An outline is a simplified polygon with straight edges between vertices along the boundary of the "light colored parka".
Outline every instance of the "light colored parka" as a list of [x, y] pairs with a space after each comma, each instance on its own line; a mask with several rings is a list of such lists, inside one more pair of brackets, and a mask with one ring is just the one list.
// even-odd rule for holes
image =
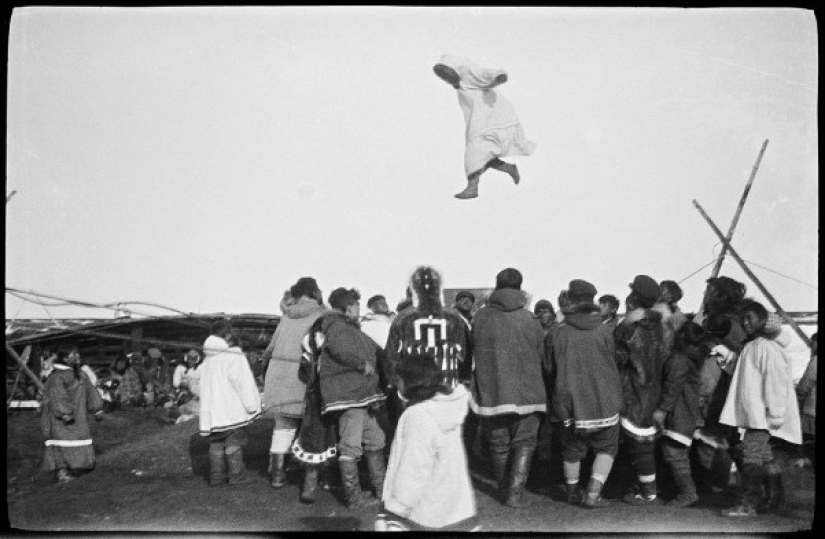
[[457, 385], [449, 395], [439, 394], [428, 400], [408, 407], [401, 415], [391, 448], [383, 492], [384, 507], [389, 511], [423, 526], [439, 528], [453, 524], [476, 515], [476, 506], [473, 488], [471, 484], [462, 436], [462, 424], [468, 412], [469, 392], [461, 385]]
[[[720, 423], [740, 428], [769, 430], [771, 436], [781, 438], [791, 443], [800, 444], [802, 440], [800, 416], [795, 392], [792, 381], [790, 359], [785, 349], [791, 341], [789, 335], [784, 332], [774, 339], [758, 337], [746, 344], [739, 355], [726, 400], [720, 416]], [[768, 427], [768, 417], [783, 418], [782, 426], [775, 429]]]
[[207, 436], [212, 433], [229, 431], [246, 425], [261, 415], [261, 402], [257, 386], [247, 359], [239, 347], [230, 347], [225, 340], [212, 334], [206, 340], [203, 346], [205, 358], [200, 368], [200, 435]]

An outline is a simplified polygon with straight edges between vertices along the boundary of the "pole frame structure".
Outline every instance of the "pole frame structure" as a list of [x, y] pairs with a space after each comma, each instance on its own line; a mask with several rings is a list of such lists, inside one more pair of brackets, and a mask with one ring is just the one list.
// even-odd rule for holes
[[13, 357], [18, 364], [20, 368], [31, 380], [39, 390], [43, 393], [45, 393], [44, 385], [40, 381], [37, 377], [28, 367], [13, 348], [6, 341], [6, 349], [9, 354]]
[[[753, 167], [748, 181], [741, 197], [736, 211], [728, 231], [726, 238], [727, 243], [723, 243], [722, 249], [716, 261], [711, 273], [711, 278], [716, 278], [720, 271], [730, 243], [742, 211], [750, 191], [763, 156], [769, 141], [767, 138], [763, 144]], [[703, 295], [703, 300], [698, 312], [703, 312], [705, 305], [705, 299]]]
[[707, 222], [738, 264], [776, 310], [783, 318], [795, 331], [809, 348], [811, 347], [811, 342], [809, 337], [805, 334], [788, 313], [784, 311], [775, 299], [748, 267], [719, 229], [696, 200], [693, 200], [693, 204]]

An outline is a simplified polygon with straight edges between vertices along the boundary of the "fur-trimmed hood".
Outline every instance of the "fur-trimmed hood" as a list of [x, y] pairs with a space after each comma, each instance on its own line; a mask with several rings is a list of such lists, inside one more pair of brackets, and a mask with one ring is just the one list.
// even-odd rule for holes
[[590, 303], [580, 303], [561, 309], [564, 316], [563, 323], [567, 324], [579, 330], [591, 330], [601, 325], [600, 309], [597, 305]]
[[646, 308], [637, 308], [627, 313], [627, 314], [624, 320], [625, 323], [630, 324], [638, 322], [641, 326], [649, 326], [657, 324], [661, 324], [665, 321], [661, 311], [654, 308], [644, 309]]

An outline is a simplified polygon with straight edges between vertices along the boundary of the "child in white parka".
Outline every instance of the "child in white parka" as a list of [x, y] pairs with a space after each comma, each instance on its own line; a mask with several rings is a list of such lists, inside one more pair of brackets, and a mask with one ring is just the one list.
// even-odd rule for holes
[[[741, 472], [741, 499], [738, 504], [721, 512], [725, 516], [755, 516], [757, 512], [776, 510], [783, 503], [784, 493], [780, 467], [774, 459], [769, 441], [773, 436], [795, 444], [802, 442], [800, 417], [791, 375], [790, 359], [785, 349], [790, 342], [789, 336], [782, 333], [780, 319], [775, 315], [769, 315], [765, 307], [755, 301], [746, 301], [743, 307], [743, 323], [748, 339], [738, 358], [726, 401], [719, 422], [745, 430], [742, 437], [743, 465]], [[767, 500], [762, 497], [762, 483], [767, 485]]]
[[463, 385], [452, 388], [444, 382], [444, 374], [430, 355], [419, 354], [406, 357], [398, 366], [399, 393], [406, 402], [406, 407], [399, 420], [390, 453], [382, 499], [388, 524], [396, 529], [463, 529], [471, 524], [470, 520], [476, 513], [475, 497], [469, 474], [461, 427], [468, 412], [469, 393]]

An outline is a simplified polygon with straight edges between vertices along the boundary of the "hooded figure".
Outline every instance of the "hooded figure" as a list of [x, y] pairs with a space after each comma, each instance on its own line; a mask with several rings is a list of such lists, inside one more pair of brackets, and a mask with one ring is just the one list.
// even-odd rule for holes
[[495, 168], [509, 174], [517, 185], [520, 179], [516, 165], [503, 162], [498, 158], [513, 155], [531, 155], [536, 145], [527, 139], [522, 126], [511, 104], [494, 88], [508, 80], [505, 70], [481, 68], [464, 58], [444, 55], [433, 68], [436, 74], [457, 90], [458, 98], [465, 120], [465, 145], [464, 165], [469, 184], [463, 192], [456, 195], [457, 198], [474, 198], [478, 196], [478, 177], [488, 168]]
[[[523, 507], [529, 504], [524, 495], [524, 488], [529, 471], [532, 455], [536, 447], [540, 413], [546, 413], [547, 399], [542, 373], [542, 360], [544, 356], [544, 335], [540, 323], [525, 307], [527, 299], [521, 288], [522, 274], [514, 268], [506, 268], [497, 274], [495, 290], [491, 293], [488, 305], [478, 310], [475, 316], [472, 333], [472, 346], [474, 357], [474, 373], [470, 405], [472, 410], [482, 418], [482, 428], [486, 431], [493, 459], [493, 469], [500, 493], [509, 507]], [[511, 471], [507, 477], [508, 463]]]
[[398, 313], [391, 326], [387, 341], [385, 375], [387, 384], [393, 386], [399, 362], [409, 355], [422, 353], [430, 355], [445, 374], [447, 384], [453, 387], [469, 377], [469, 361], [467, 357], [468, 337], [465, 324], [459, 316], [452, 311], [443, 308], [441, 298], [441, 275], [433, 268], [426, 266], [416, 268], [411, 278], [410, 286], [413, 296], [413, 307]]
[[102, 417], [102, 399], [87, 377], [79, 371], [79, 356], [76, 351], [60, 350], [54, 360], [54, 369], [47, 379], [44, 388], [44, 397], [41, 412], [41, 426], [45, 441], [45, 448], [43, 471], [56, 471], [56, 480], [62, 484], [73, 479], [71, 471], [92, 470], [95, 465], [95, 455], [88, 418], [90, 414], [95, 414], [96, 419]]
[[476, 505], [462, 437], [462, 425], [467, 415], [469, 394], [462, 384], [451, 388], [440, 383], [442, 374], [428, 359], [427, 355], [413, 355], [401, 368], [401, 391], [408, 400], [408, 406], [401, 417], [391, 449], [383, 493], [384, 510], [425, 528], [443, 528], [468, 519], [476, 514]]

